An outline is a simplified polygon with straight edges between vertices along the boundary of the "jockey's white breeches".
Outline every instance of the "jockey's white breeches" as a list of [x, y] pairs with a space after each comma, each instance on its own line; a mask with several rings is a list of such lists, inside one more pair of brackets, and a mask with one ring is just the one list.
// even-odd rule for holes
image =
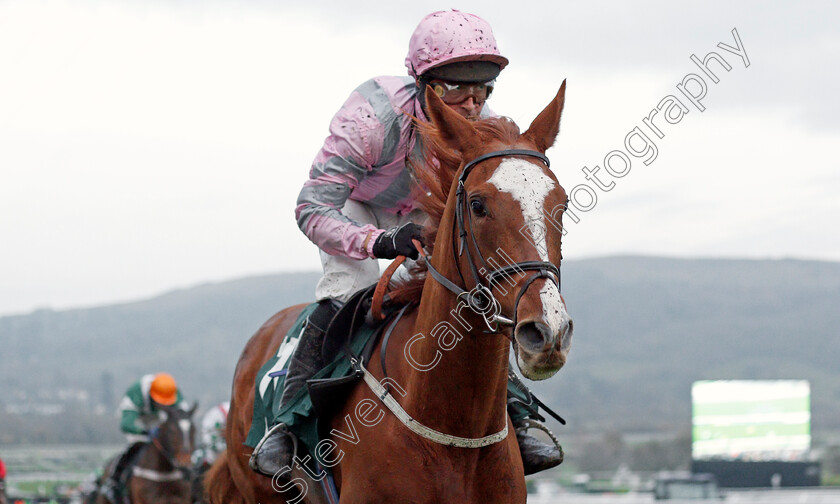
[[[316, 287], [316, 300], [335, 299], [345, 303], [355, 292], [378, 281], [380, 274], [379, 259], [366, 259], [358, 260], [340, 256], [335, 256], [320, 250], [321, 261], [324, 273]], [[409, 222], [422, 223], [425, 217], [421, 211], [416, 210], [407, 215], [402, 216], [389, 213], [353, 200], [348, 199], [342, 209], [342, 214], [362, 225], [372, 224], [383, 230]], [[412, 267], [414, 262], [409, 259], [404, 264], [405, 268], [400, 268], [394, 276], [395, 280], [407, 274], [407, 268]]]

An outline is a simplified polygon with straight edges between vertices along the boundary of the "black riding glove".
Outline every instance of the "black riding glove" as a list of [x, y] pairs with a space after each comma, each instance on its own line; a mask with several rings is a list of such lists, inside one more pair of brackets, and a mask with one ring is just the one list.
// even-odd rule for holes
[[387, 259], [393, 259], [400, 255], [416, 260], [419, 254], [411, 239], [416, 239], [422, 241], [422, 227], [410, 222], [400, 226], [391, 228], [379, 236], [374, 243], [372, 249], [373, 254], [376, 258]]

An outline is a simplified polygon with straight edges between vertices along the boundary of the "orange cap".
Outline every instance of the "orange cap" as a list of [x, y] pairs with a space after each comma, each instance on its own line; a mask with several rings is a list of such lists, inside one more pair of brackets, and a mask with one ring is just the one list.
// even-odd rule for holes
[[175, 403], [177, 398], [177, 386], [173, 377], [167, 373], [158, 373], [152, 382], [149, 394], [154, 401], [162, 405], [169, 406]]

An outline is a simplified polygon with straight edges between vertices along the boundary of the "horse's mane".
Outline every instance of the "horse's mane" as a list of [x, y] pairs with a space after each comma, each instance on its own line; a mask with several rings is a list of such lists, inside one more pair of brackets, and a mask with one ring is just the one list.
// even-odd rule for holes
[[[423, 211], [429, 216], [424, 228], [424, 240], [426, 249], [430, 255], [434, 253], [435, 241], [450, 191], [462, 164], [466, 162], [460, 152], [447, 146], [439, 130], [431, 122], [427, 122], [414, 118], [414, 124], [418, 131], [423, 149], [422, 162], [408, 161], [416, 177], [415, 197]], [[520, 130], [512, 120], [506, 117], [494, 117], [481, 120], [472, 124], [477, 131], [480, 143], [495, 140], [511, 146], [520, 137]], [[390, 293], [391, 300], [399, 304], [414, 304], [419, 302], [427, 271], [425, 262], [421, 261], [411, 270], [411, 279], [396, 282]]]

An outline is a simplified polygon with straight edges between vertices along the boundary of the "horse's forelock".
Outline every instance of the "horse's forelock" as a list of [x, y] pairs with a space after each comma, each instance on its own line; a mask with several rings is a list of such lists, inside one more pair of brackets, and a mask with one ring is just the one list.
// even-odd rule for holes
[[[460, 167], [464, 161], [462, 153], [450, 147], [442, 137], [438, 128], [432, 123], [416, 120], [415, 124], [419, 132], [424, 152], [422, 164], [411, 162], [411, 166], [419, 183], [415, 195], [421, 207], [430, 218], [425, 227], [425, 245], [431, 254], [434, 250], [434, 243], [446, 205], [447, 199]], [[494, 117], [475, 122], [473, 126], [479, 133], [475, 146], [476, 150], [482, 145], [496, 142], [511, 146], [515, 144], [520, 136], [520, 130], [513, 120], [506, 117]], [[391, 298], [398, 302], [419, 302], [425, 276], [418, 274], [426, 271], [425, 265], [418, 265], [412, 278], [396, 285], [391, 293]]]

